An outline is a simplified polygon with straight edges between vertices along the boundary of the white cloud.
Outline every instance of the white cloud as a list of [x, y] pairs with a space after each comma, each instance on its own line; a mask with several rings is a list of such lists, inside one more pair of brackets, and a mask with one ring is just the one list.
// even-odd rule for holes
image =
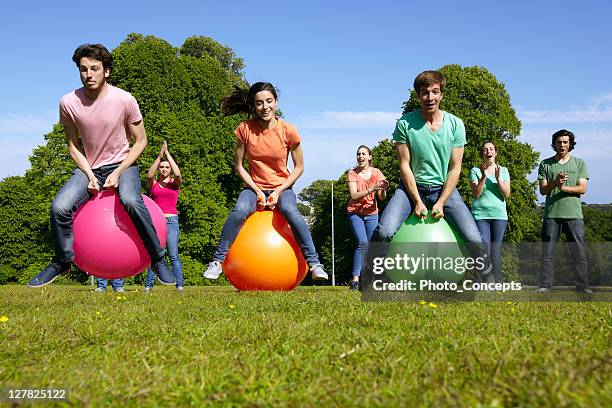
[[327, 111], [304, 115], [299, 115], [296, 119], [296, 124], [298, 128], [309, 129], [325, 129], [348, 128], [392, 128], [401, 115], [397, 112], [373, 111]]
[[20, 114], [10, 113], [0, 114], [0, 135], [19, 135], [37, 133], [43, 134], [51, 131], [54, 124], [58, 122], [58, 114], [54, 111], [45, 111], [40, 113], [28, 114]]
[[601, 123], [612, 122], [612, 108], [608, 108], [601, 110], [592, 109], [584, 110], [558, 111], [519, 111], [518, 115], [523, 124], [542, 124], [565, 123]]

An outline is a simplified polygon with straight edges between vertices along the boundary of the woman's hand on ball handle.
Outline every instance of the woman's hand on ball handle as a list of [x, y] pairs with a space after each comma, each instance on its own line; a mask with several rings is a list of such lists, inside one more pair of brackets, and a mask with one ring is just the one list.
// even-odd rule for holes
[[276, 206], [278, 202], [279, 196], [279, 192], [276, 190], [274, 190], [270, 195], [268, 198], [266, 205], [268, 207], [273, 210]]
[[257, 201], [256, 199], [257, 205], [257, 209], [259, 210], [263, 210], [265, 207], [266, 206], [265, 201], [265, 195], [262, 191], [258, 191], [256, 192], [257, 196]]
[[99, 193], [100, 189], [97, 179], [94, 177], [90, 179], [89, 178], [88, 188], [88, 192], [92, 195], [96, 195]]

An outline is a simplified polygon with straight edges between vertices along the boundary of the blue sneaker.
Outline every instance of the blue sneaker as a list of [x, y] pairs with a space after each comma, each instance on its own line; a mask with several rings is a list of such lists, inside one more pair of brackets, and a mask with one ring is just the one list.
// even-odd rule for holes
[[159, 280], [162, 284], [169, 285], [173, 285], [176, 283], [176, 279], [172, 272], [167, 264], [165, 259], [162, 259], [152, 266], [153, 271], [157, 274]]
[[57, 278], [61, 275], [69, 272], [70, 268], [70, 264], [60, 264], [55, 262], [51, 262], [48, 266], [43, 269], [38, 275], [30, 280], [28, 284], [29, 287], [41, 287], [47, 285], [51, 283]]

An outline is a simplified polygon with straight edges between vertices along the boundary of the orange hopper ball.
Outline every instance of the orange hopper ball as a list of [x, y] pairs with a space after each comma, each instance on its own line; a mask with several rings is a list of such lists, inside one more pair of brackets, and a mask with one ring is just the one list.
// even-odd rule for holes
[[308, 272], [308, 266], [286, 220], [280, 212], [276, 211], [264, 210], [266, 211], [257, 211], [248, 218], [242, 227], [238, 236], [230, 248], [223, 264], [224, 274], [233, 286], [240, 290], [290, 291], [300, 284]]

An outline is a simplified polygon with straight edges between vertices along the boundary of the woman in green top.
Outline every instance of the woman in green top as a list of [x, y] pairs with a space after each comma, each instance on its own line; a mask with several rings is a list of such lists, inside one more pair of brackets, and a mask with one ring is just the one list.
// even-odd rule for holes
[[472, 214], [484, 241], [489, 244], [489, 254], [493, 267], [493, 271], [496, 282], [500, 282], [501, 268], [501, 245], [508, 220], [506, 208], [506, 200], [510, 195], [510, 179], [508, 169], [496, 164], [497, 148], [492, 142], [485, 142], [481, 149], [483, 161], [479, 167], [472, 168], [469, 175], [473, 195]]

